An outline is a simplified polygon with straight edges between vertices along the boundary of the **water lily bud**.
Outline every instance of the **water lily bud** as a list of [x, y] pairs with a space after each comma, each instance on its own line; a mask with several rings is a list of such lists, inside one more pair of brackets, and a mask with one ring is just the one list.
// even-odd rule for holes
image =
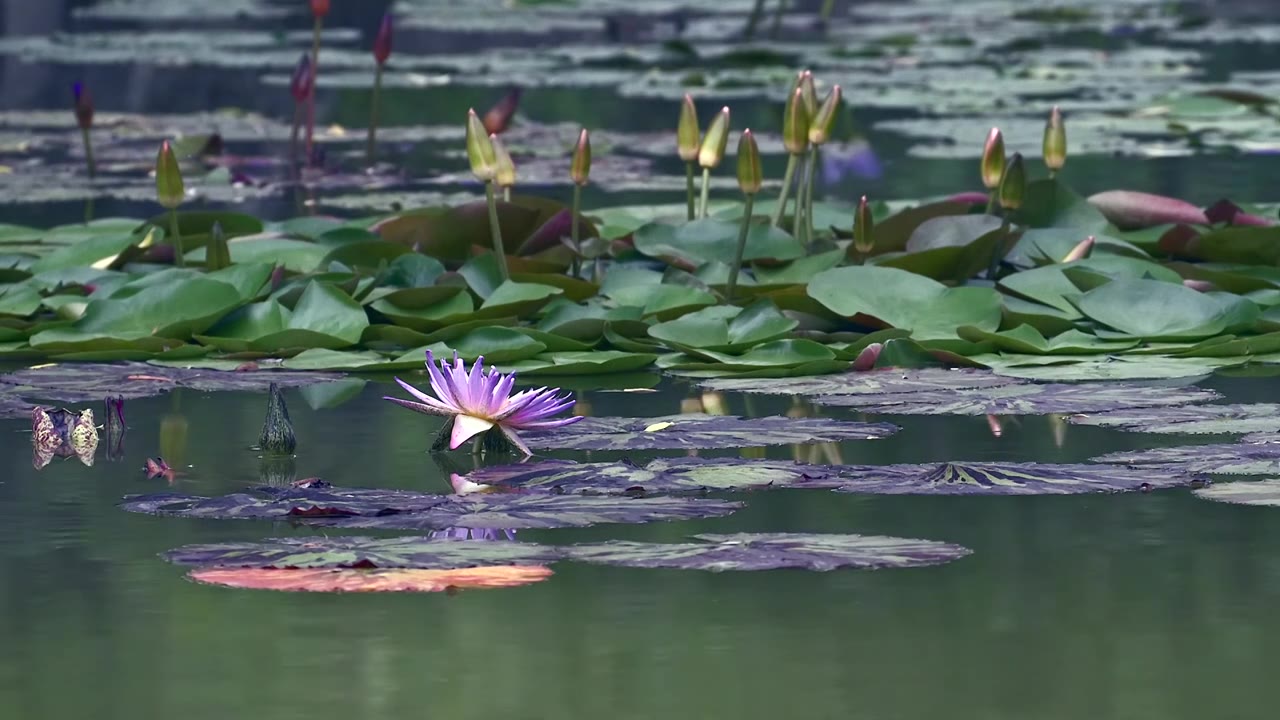
[[741, 134], [737, 151], [737, 177], [740, 188], [744, 194], [751, 195], [758, 193], [762, 185], [763, 174], [758, 147], [750, 129], [745, 129]]
[[841, 89], [839, 85], [834, 85], [821, 106], [813, 117], [808, 130], [808, 140], [815, 145], [823, 145], [829, 137], [841, 100]]
[[879, 343], [872, 343], [861, 350], [852, 365], [852, 369], [856, 371], [869, 371], [875, 368], [876, 363], [883, 349], [883, 344]]
[[1022, 155], [1015, 152], [1007, 164], [999, 184], [998, 197], [1001, 208], [1005, 210], [1017, 210], [1022, 204], [1026, 181]]
[[376, 62], [380, 65], [385, 64], [389, 58], [392, 51], [393, 29], [393, 21], [391, 13], [386, 13], [383, 17], [377, 33], [374, 40], [373, 49], [373, 54]]
[[482, 182], [487, 182], [494, 179], [497, 169], [497, 161], [495, 151], [490, 138], [490, 134], [486, 132], [483, 123], [472, 108], [468, 113], [466, 129], [466, 148], [473, 175]]
[[799, 73], [797, 80], [797, 86], [802, 92], [805, 108], [808, 115], [811, 118], [815, 116], [818, 110], [818, 105], [813, 74], [807, 69]]
[[310, 0], [310, 7], [314, 16], [319, 17], [324, 17], [330, 12], [330, 0]]
[[231, 265], [229, 248], [220, 222], [215, 222], [210, 231], [210, 239], [208, 243], [206, 254], [206, 269], [210, 271], [223, 269]]
[[91, 95], [88, 89], [78, 82], [73, 85], [74, 103], [74, 111], [78, 126], [82, 129], [86, 130], [92, 127], [94, 115], [94, 107]]
[[158, 202], [166, 208], [171, 209], [177, 208], [183, 201], [185, 192], [181, 172], [176, 158], [168, 141], [163, 141], [162, 146], [157, 156], [155, 167], [156, 186]]
[[856, 250], [863, 254], [868, 254], [874, 249], [873, 226], [873, 217], [866, 196], [861, 196], [855, 215], [853, 242]]
[[1062, 116], [1058, 106], [1053, 106], [1046, 124], [1043, 139], [1043, 156], [1045, 165], [1052, 171], [1060, 170], [1065, 165], [1067, 150], [1067, 139]]
[[691, 95], [685, 94], [682, 101], [677, 130], [677, 144], [679, 157], [686, 163], [691, 163], [698, 159], [700, 144], [700, 131], [695, 106]]
[[291, 454], [296, 447], [296, 436], [280, 388], [275, 382], [269, 385], [267, 412], [258, 442], [259, 449], [268, 454]]
[[522, 94], [522, 87], [513, 87], [487, 111], [483, 118], [483, 123], [486, 134], [502, 134], [509, 126], [518, 108], [518, 104]]
[[800, 155], [805, 153], [808, 147], [808, 139], [810, 118], [803, 97], [802, 89], [797, 86], [788, 100], [785, 111], [783, 129], [783, 144], [788, 153], [795, 155]]
[[1001, 131], [997, 128], [992, 128], [989, 132], [984, 148], [981, 164], [981, 174], [983, 185], [989, 190], [994, 190], [999, 187], [1006, 163], [1005, 156], [1005, 150]]
[[496, 162], [494, 180], [497, 185], [504, 188], [513, 187], [516, 182], [516, 169], [512, 158], [497, 134], [491, 134], [489, 138]]
[[697, 157], [701, 167], [708, 169], [716, 168], [723, 158], [726, 151], [730, 118], [730, 110], [726, 105], [712, 121], [704, 137]]
[[314, 75], [309, 54], [303, 53], [293, 73], [290, 84], [290, 92], [296, 103], [304, 103], [309, 99], [314, 89]]
[[1069, 263], [1075, 261], [1084, 259], [1089, 257], [1095, 245], [1096, 239], [1094, 236], [1089, 236], [1078, 244], [1062, 259], [1061, 263]]
[[591, 149], [588, 132], [584, 127], [580, 133], [573, 155], [571, 163], [571, 179], [576, 185], [583, 186], [588, 182], [591, 165]]

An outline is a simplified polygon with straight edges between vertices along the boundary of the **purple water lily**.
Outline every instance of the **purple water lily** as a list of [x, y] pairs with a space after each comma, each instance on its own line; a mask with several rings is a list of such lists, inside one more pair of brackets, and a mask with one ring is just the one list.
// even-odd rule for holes
[[581, 417], [550, 419], [573, 406], [571, 397], [558, 395], [559, 389], [543, 387], [511, 394], [516, 374], [504, 375], [493, 368], [483, 369], [483, 357], [478, 357], [468, 373], [463, 361], [455, 355], [452, 364], [444, 360], [437, 362], [428, 349], [426, 364], [435, 398], [396, 377], [396, 382], [418, 401], [389, 397], [383, 398], [418, 412], [451, 417], [453, 421], [448, 448], [456, 449], [466, 441], [496, 427], [512, 444], [526, 455], [533, 454], [517, 435], [516, 430], [538, 430], [560, 428], [579, 421]]

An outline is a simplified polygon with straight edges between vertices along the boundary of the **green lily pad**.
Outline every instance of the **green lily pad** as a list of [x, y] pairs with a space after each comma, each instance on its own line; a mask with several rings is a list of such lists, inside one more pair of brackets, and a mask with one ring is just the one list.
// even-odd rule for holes
[[1152, 280], [1124, 279], [1113, 281], [1089, 291], [1074, 302], [1084, 315], [1125, 335], [1145, 339], [1194, 340], [1253, 328], [1258, 322], [1260, 313], [1256, 305], [1236, 296], [1222, 297], [1200, 293], [1180, 285]]
[[[740, 223], [707, 218], [677, 225], [655, 222], [644, 225], [634, 232], [635, 248], [649, 257], [667, 258], [692, 268], [714, 261], [728, 263], [735, 258]], [[769, 259], [777, 261], [798, 259], [805, 255], [804, 249], [798, 241], [784, 231], [766, 224], [755, 223], [749, 228], [743, 260], [747, 262]]]
[[514, 362], [496, 363], [502, 372], [515, 372], [522, 376], [561, 376], [570, 375], [621, 373], [630, 372], [652, 366], [657, 356], [653, 354], [616, 351], [571, 351], [546, 353], [529, 359]]
[[678, 349], [693, 348], [728, 353], [740, 352], [753, 346], [783, 337], [798, 325], [798, 321], [785, 316], [769, 301], [761, 300], [744, 309], [728, 306], [716, 306], [686, 314], [675, 320], [657, 324], [649, 328], [649, 335]]
[[907, 394], [815, 396], [814, 403], [857, 407], [866, 412], [890, 414], [922, 414], [999, 415], [1091, 413], [1122, 408], [1176, 406], [1217, 399], [1217, 393], [1204, 389], [1130, 385], [1107, 383], [1088, 383], [1084, 384], [1019, 384], [990, 388], [923, 391]]
[[949, 288], [933, 280], [896, 268], [867, 266], [837, 268], [820, 273], [808, 285], [808, 294], [832, 311], [862, 324], [877, 327], [893, 327], [911, 330], [913, 339], [956, 338], [956, 328], [967, 324], [993, 332], [999, 327], [1001, 313], [999, 293], [989, 288], [969, 287]]
[[1258, 481], [1240, 481], [1216, 484], [1192, 491], [1198, 498], [1219, 502], [1267, 507], [1280, 506], [1280, 479], [1266, 479]]
[[1083, 355], [1118, 352], [1134, 348], [1139, 344], [1139, 340], [1103, 340], [1091, 334], [1070, 330], [1050, 338], [1045, 337], [1031, 325], [1023, 324], [1012, 329], [993, 333], [969, 326], [959, 327], [958, 332], [961, 338], [974, 342], [991, 342], [1001, 351], [1029, 354], [1068, 355]]

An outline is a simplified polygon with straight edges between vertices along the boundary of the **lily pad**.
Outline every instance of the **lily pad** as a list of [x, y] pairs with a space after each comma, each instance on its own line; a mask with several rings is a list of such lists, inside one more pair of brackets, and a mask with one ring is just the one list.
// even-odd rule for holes
[[839, 492], [870, 494], [1032, 495], [1138, 491], [1180, 486], [1194, 482], [1195, 478], [1187, 474], [1111, 464], [967, 463], [956, 462], [937, 465], [899, 465], [850, 467], [842, 468], [841, 475], [852, 480], [838, 488]]
[[991, 388], [928, 391], [904, 394], [823, 395], [813, 398], [819, 404], [857, 407], [866, 412], [889, 414], [960, 415], [986, 415], [1057, 414], [1086, 413], [1125, 408], [1165, 406], [1177, 406], [1216, 399], [1219, 395], [1213, 391], [1193, 387], [1183, 388], [1102, 383], [1083, 384], [1017, 384]]
[[[650, 257], [665, 258], [691, 269], [711, 261], [730, 263], [735, 256], [741, 223], [707, 218], [677, 225], [657, 222], [647, 224], [634, 231], [635, 248]], [[753, 224], [748, 231], [743, 259], [747, 262], [762, 260], [793, 260], [805, 256], [804, 249], [798, 241], [784, 231], [766, 224]]]
[[688, 414], [646, 418], [588, 417], [567, 429], [526, 433], [522, 437], [533, 449], [607, 450], [638, 450], [730, 448], [884, 438], [896, 432], [896, 427], [886, 423], [862, 423], [820, 418], [790, 418], [778, 416], [748, 419], [731, 416]]
[[191, 518], [288, 520], [304, 524], [348, 528], [409, 529], [418, 530], [451, 527], [482, 528], [536, 528], [577, 527], [605, 523], [639, 523], [663, 520], [690, 519], [727, 515], [740, 507], [739, 503], [709, 499], [672, 497], [630, 498], [624, 496], [550, 495], [436, 495], [406, 491], [330, 488], [277, 488], [262, 486], [243, 492], [213, 498], [175, 494], [163, 494], [127, 497], [122, 506], [129, 511]]
[[961, 546], [942, 542], [879, 536], [795, 533], [696, 534], [692, 543], [668, 544], [619, 541], [568, 547], [569, 557], [576, 561], [627, 567], [688, 569], [710, 571], [748, 571], [793, 568], [824, 571], [846, 568], [872, 569], [917, 567], [941, 564], [971, 554], [970, 550]]
[[429, 540], [416, 536], [389, 538], [351, 537], [274, 538], [261, 542], [225, 543], [183, 546], [164, 554], [165, 559], [178, 564], [191, 565], [272, 569], [354, 568], [384, 568], [451, 569], [498, 565], [542, 565], [559, 559], [562, 555], [553, 547], [521, 542], [475, 540]]
[[192, 571], [188, 576], [199, 583], [241, 589], [318, 592], [453, 592], [459, 590], [507, 588], [532, 584], [549, 578], [553, 573], [549, 568], [538, 566], [489, 566], [460, 569], [440, 570], [408, 569], [307, 569], [205, 568]]
[[1194, 494], [1203, 499], [1222, 502], [1257, 506], [1274, 507], [1280, 506], [1280, 479], [1267, 479], [1258, 481], [1240, 481], [1216, 484], [1195, 490]]
[[1258, 324], [1260, 313], [1256, 305], [1236, 295], [1219, 296], [1201, 293], [1181, 285], [1153, 280], [1120, 279], [1088, 291], [1075, 302], [1076, 307], [1086, 316], [1125, 335], [1142, 339], [1197, 340], [1225, 333], [1251, 329]]
[[1211, 404], [1182, 407], [1167, 407], [1121, 410], [1083, 415], [1075, 415], [1068, 418], [1074, 424], [1091, 425], [1137, 432], [1156, 433], [1210, 434], [1239, 433], [1280, 432], [1280, 404]]
[[707, 380], [700, 384], [710, 390], [785, 395], [823, 396], [838, 395], [869, 395], [911, 393], [972, 388], [997, 388], [1017, 384], [1021, 381], [983, 370], [965, 369], [922, 368], [909, 370], [886, 369], [805, 377], [773, 379], [741, 378], [723, 378]]
[[851, 318], [856, 322], [878, 328], [892, 327], [910, 330], [914, 339], [954, 338], [957, 327], [969, 325], [994, 332], [1000, 324], [1000, 295], [991, 288], [967, 287], [949, 288], [931, 279], [895, 268], [871, 266], [838, 267], [819, 273], [808, 285], [808, 294], [836, 314]]
[[1158, 470], [1202, 474], [1247, 475], [1264, 475], [1280, 473], [1280, 442], [1242, 442], [1231, 444], [1216, 444], [1155, 448], [1146, 450], [1109, 453], [1092, 459], [1097, 462], [1129, 464], [1135, 466], [1148, 466]]

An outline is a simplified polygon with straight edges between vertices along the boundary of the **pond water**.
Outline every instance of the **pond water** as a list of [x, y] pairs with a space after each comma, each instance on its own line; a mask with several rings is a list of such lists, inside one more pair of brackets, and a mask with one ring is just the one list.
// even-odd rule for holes
[[[858, 532], [944, 540], [970, 546], [974, 555], [941, 567], [874, 571], [715, 573], [615, 568], [559, 563], [551, 580], [523, 588], [426, 595], [332, 595], [240, 591], [196, 585], [156, 554], [184, 544], [318, 534], [281, 523], [163, 518], [123, 512], [115, 506], [124, 494], [165, 491], [164, 479], [146, 480], [139, 468], [162, 451], [179, 471], [172, 490], [201, 494], [225, 493], [259, 482], [259, 456], [251, 450], [265, 409], [261, 395], [179, 393], [129, 402], [124, 458], [85, 467], [70, 459], [32, 470], [25, 422], [4, 422], [0, 451], [8, 461], [0, 486], [0, 624], [7, 650], [0, 662], [0, 704], [8, 717], [401, 718], [431, 713], [459, 717], [673, 717], [1078, 718], [1263, 718], [1270, 714], [1269, 675], [1280, 630], [1273, 611], [1280, 599], [1279, 526], [1268, 509], [1198, 501], [1188, 491], [1045, 497], [876, 497], [797, 489], [747, 493], [747, 508], [724, 519], [520, 532], [519, 538], [555, 544], [615, 538], [673, 542], [697, 532], [770, 531]], [[335, 484], [448, 492], [447, 476], [424, 451], [439, 424], [379, 400], [390, 388], [377, 381], [339, 408], [312, 410], [297, 390], [285, 393], [299, 438], [295, 477], [322, 476]], [[994, 460], [1081, 461], [1102, 452], [1182, 443], [1186, 437], [1146, 435], [1072, 425], [1057, 440], [1046, 417], [1007, 417], [997, 438], [983, 418], [891, 416], [904, 430], [885, 440], [842, 443], [835, 450], [846, 463]], [[675, 413], [692, 388], [667, 382], [656, 394], [593, 392], [578, 397], [598, 415], [654, 415]], [[1233, 400], [1275, 401], [1280, 393], [1273, 383], [1225, 378], [1207, 382]], [[755, 396], [755, 413], [783, 412], [790, 400]], [[726, 395], [729, 411], [748, 412], [743, 396]], [[791, 458], [792, 448], [770, 448], [768, 457]]]

